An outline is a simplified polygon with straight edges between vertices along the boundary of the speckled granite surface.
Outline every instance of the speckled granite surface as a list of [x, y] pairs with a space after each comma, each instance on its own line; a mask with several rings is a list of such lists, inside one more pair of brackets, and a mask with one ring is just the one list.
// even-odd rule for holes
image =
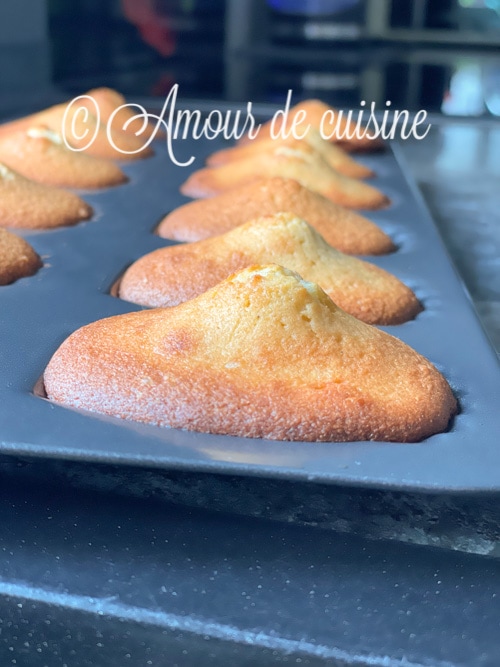
[[401, 141], [400, 145], [412, 175], [418, 184], [455, 264], [473, 300], [485, 328], [496, 350], [500, 354], [500, 122], [490, 121], [459, 121], [436, 119], [428, 136], [422, 141], [413, 140]]

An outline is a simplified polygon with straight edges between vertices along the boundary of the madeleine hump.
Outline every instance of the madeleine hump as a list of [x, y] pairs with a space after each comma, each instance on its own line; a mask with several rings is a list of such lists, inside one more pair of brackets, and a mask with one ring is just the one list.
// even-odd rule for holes
[[276, 265], [251, 266], [234, 274], [200, 296], [174, 307], [133, 312], [100, 320], [77, 330], [56, 350], [43, 375], [48, 399], [69, 406], [154, 425], [223, 435], [291, 441], [341, 441], [372, 440], [404, 442], [417, 441], [445, 430], [458, 405], [446, 380], [430, 362], [400, 340], [345, 313], [316, 284], [303, 280], [297, 273]]

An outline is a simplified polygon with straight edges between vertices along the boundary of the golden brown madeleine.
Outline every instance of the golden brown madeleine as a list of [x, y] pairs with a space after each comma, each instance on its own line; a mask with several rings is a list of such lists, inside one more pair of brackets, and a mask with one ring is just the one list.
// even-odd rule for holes
[[[330, 140], [334, 143], [339, 143], [346, 151], [378, 151], [384, 148], [384, 142], [378, 138], [371, 139], [363, 135], [364, 131], [364, 126], [360, 128], [359, 137], [356, 132], [357, 114], [353, 114], [353, 120], [350, 120], [346, 112], [341, 113], [336, 109], [317, 99], [311, 99], [298, 103], [289, 110], [284, 130], [282, 119], [274, 125], [274, 134], [285, 134], [290, 131], [295, 120], [303, 117], [303, 121], [295, 126], [295, 136], [300, 136], [306, 129], [308, 125], [322, 132], [325, 138], [333, 133]], [[271, 136], [271, 127], [272, 121], [270, 120], [259, 129], [258, 139]], [[242, 144], [250, 141], [248, 137], [243, 137]], [[374, 134], [371, 130], [369, 134]]]
[[278, 264], [297, 272], [305, 279], [318, 284], [337, 305], [352, 315], [368, 323], [385, 325], [400, 324], [415, 317], [421, 307], [413, 292], [393, 275], [369, 263], [346, 255], [333, 248], [305, 221], [291, 213], [280, 213], [249, 222], [222, 235], [192, 244], [171, 246], [154, 251], [136, 261], [123, 275], [119, 288], [119, 297], [149, 307], [175, 306], [206, 291], [233, 273], [253, 264]]
[[0, 138], [7, 136], [14, 133], [29, 129], [30, 126], [39, 124], [35, 117], [39, 114], [34, 114], [22, 117], [18, 119], [0, 124]]
[[286, 178], [293, 178], [312, 190], [345, 207], [357, 209], [378, 209], [387, 206], [391, 201], [377, 189], [363, 182], [342, 175], [332, 169], [320, 155], [282, 146], [269, 153], [259, 153], [248, 158], [214, 168], [206, 168], [193, 172], [181, 186], [181, 193], [194, 198], [210, 197], [235, 187], [266, 177], [280, 176]]
[[162, 220], [157, 230], [159, 236], [179, 241], [197, 241], [223, 233], [252, 219], [265, 215], [270, 215], [283, 211], [291, 211], [303, 218], [322, 235], [329, 244], [347, 254], [379, 255], [394, 251], [395, 247], [392, 241], [380, 228], [363, 216], [351, 210], [341, 207], [330, 200], [301, 185], [297, 180], [276, 177], [259, 180], [250, 184], [238, 187], [214, 197], [190, 202], [175, 209]]
[[[58, 105], [40, 113], [37, 118], [39, 122], [46, 125], [56, 132], [61, 133], [64, 125], [65, 136], [68, 145], [75, 149], [81, 150], [85, 147], [85, 153], [100, 158], [114, 160], [133, 160], [142, 159], [150, 156], [154, 153], [150, 147], [144, 148], [145, 138], [121, 131], [117, 127], [113, 127], [112, 138], [115, 145], [110, 142], [105, 124], [99, 121], [93, 113], [89, 112], [87, 120], [78, 110], [83, 104], [71, 105], [67, 112], [68, 104]], [[92, 143], [88, 142], [95, 134], [95, 138]]]
[[36, 229], [46, 229], [71, 225], [90, 218], [93, 212], [91, 207], [75, 194], [62, 189], [40, 184], [19, 174], [0, 162], [0, 226], [15, 228]]
[[[45, 126], [62, 136], [63, 125], [67, 144], [72, 148], [102, 159], [127, 161], [147, 158], [153, 154], [151, 147], [143, 148], [147, 140], [145, 136], [137, 137], [133, 134], [119, 130], [117, 125], [113, 124], [112, 138], [115, 146], [111, 144], [107, 134], [106, 125], [98, 120], [94, 113], [93, 104], [87, 109], [88, 102], [82, 101], [75, 105], [68, 103], [59, 104], [26, 117], [0, 125], [0, 138], [37, 126]], [[88, 112], [85, 120], [83, 112], [77, 110], [82, 108]]]
[[207, 160], [207, 165], [211, 167], [219, 166], [237, 160], [247, 158], [260, 152], [269, 152], [280, 146], [284, 146], [308, 152], [317, 151], [329, 165], [339, 173], [349, 177], [361, 179], [371, 177], [375, 174], [371, 169], [353, 159], [344, 149], [337, 145], [323, 139], [317, 130], [312, 128], [303, 139], [297, 139], [292, 136], [285, 138], [278, 138], [274, 139], [270, 137], [254, 140], [243, 145], [238, 145], [213, 153]]
[[[107, 124], [115, 110], [127, 104], [125, 97], [120, 93], [113, 89], [105, 87], [95, 88], [84, 94], [93, 98], [99, 107], [101, 124]], [[140, 131], [139, 137], [145, 140], [151, 137], [155, 131], [155, 126], [149, 123], [143, 127], [143, 121], [139, 119], [131, 120], [138, 115], [137, 107], [126, 107], [117, 112], [113, 120], [113, 128], [120, 129], [128, 134], [136, 135], [134, 134]], [[88, 100], [82, 99], [82, 105], [87, 107], [90, 112], [95, 112], [95, 106]], [[132, 121], [125, 127], [126, 122]], [[159, 132], [158, 136], [162, 136]]]
[[28, 242], [14, 234], [0, 227], [0, 285], [7, 285], [21, 278], [35, 274], [42, 265], [41, 259]]
[[125, 183], [128, 179], [118, 166], [111, 161], [76, 152], [66, 147], [60, 135], [42, 125], [26, 130], [0, 137], [0, 161], [4, 162], [7, 166], [26, 177], [43, 184], [52, 186], [88, 189], [98, 189]]
[[430, 362], [396, 338], [343, 312], [318, 286], [281, 267], [270, 265], [242, 270], [195, 299], [172, 308], [147, 310], [108, 318], [83, 327], [70, 336], [55, 353], [45, 370], [44, 381], [48, 398], [63, 404], [137, 421], [204, 432], [280, 440], [321, 441], [379, 440], [396, 441], [416, 441], [446, 429], [457, 405], [447, 382]]

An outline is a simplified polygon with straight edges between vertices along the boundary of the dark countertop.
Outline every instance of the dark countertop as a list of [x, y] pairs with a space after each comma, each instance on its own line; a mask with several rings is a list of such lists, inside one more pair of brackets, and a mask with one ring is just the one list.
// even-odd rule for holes
[[[500, 644], [498, 634], [500, 570], [498, 560], [468, 553], [378, 540], [317, 528], [196, 509], [187, 509], [168, 503], [75, 488], [54, 477], [53, 485], [2, 476], [0, 612], [0, 664], [28, 667], [114, 667], [234, 665], [252, 667], [275, 664], [400, 667], [496, 667]], [[237, 481], [233, 480], [234, 499], [239, 497]], [[382, 508], [375, 504], [373, 514]]]

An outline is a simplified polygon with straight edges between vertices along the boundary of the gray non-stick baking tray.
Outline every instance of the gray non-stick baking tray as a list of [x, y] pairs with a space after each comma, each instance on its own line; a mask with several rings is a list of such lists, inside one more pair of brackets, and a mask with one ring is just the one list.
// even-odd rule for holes
[[343, 443], [276, 442], [197, 433], [138, 424], [56, 405], [36, 395], [34, 388], [51, 356], [63, 340], [77, 328], [97, 319], [140, 309], [111, 295], [111, 288], [127, 266], [143, 254], [170, 243], [153, 233], [163, 215], [188, 200], [178, 192], [189, 171], [203, 166], [205, 156], [223, 146], [223, 140], [184, 140], [174, 146], [179, 159], [194, 154], [197, 159], [189, 169], [173, 165], [163, 141], [155, 141], [155, 157], [123, 166], [131, 182], [109, 190], [80, 193], [95, 208], [94, 218], [71, 228], [23, 234], [43, 258], [45, 264], [38, 274], [0, 289], [0, 453], [177, 469], [275, 477], [342, 484], [420, 490], [467, 491], [500, 491], [500, 370], [497, 357], [479, 322], [470, 299], [447, 254], [440, 237], [415, 185], [410, 182], [395, 147], [388, 146], [387, 152], [360, 158], [376, 170], [375, 184], [393, 200], [389, 209], [366, 214], [391, 236], [399, 247], [395, 253], [369, 260], [390, 271], [413, 288], [425, 308], [415, 321], [385, 329], [431, 360], [448, 379], [460, 403], [460, 412], [447, 431], [415, 444], [365, 442]]

